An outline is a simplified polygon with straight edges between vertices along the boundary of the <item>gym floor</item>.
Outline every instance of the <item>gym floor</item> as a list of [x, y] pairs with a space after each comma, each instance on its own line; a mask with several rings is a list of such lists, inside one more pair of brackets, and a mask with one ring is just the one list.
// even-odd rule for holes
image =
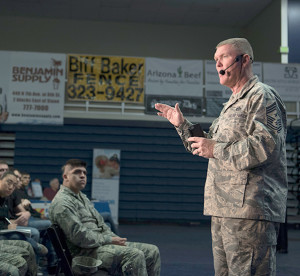
[[[180, 225], [158, 224], [119, 224], [119, 236], [125, 237], [130, 241], [136, 241], [150, 243], [157, 245], [160, 249], [162, 265], [161, 268], [161, 276], [207, 276], [214, 275], [212, 251], [211, 248], [211, 242], [210, 225], [208, 223], [201, 225]], [[295, 227], [289, 227], [288, 232], [288, 254], [277, 253], [277, 276], [299, 276], [300, 266], [300, 229]]]

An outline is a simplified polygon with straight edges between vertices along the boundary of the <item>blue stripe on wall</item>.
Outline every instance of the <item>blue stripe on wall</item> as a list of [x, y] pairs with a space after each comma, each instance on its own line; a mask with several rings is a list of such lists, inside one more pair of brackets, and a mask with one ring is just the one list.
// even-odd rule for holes
[[130, 221], [152, 221], [156, 220], [186, 222], [206, 220], [209, 218], [203, 216], [203, 191], [207, 167], [207, 160], [186, 152], [176, 131], [169, 123], [159, 122], [69, 119], [65, 119], [65, 124], [61, 126], [33, 125], [1, 125], [1, 131], [16, 132], [16, 139], [14, 163], [16, 168], [29, 172], [32, 179], [40, 178], [45, 188], [48, 184], [49, 180], [55, 177], [61, 178], [60, 168], [69, 158], [79, 158], [85, 160], [88, 165], [88, 182], [84, 191], [90, 198], [91, 192], [91, 179], [93, 148], [108, 148], [121, 150], [121, 170], [120, 174], [119, 219]]

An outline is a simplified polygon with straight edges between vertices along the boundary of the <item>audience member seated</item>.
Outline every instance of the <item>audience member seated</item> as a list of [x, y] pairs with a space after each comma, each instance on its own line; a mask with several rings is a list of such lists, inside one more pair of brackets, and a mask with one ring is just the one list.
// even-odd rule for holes
[[20, 199], [17, 198], [15, 192], [18, 187], [20, 184], [20, 173], [16, 170], [14, 170], [14, 174], [17, 179], [17, 183], [15, 187], [14, 186], [14, 191], [7, 197], [6, 202], [9, 212], [9, 218], [12, 223], [17, 225], [17, 229], [26, 228], [24, 229], [30, 228], [32, 237], [37, 243], [38, 241], [39, 243], [40, 235], [39, 231], [35, 228], [31, 227], [28, 226], [28, 221], [31, 216], [30, 212], [25, 210], [23, 206], [21, 204]]
[[0, 260], [0, 269], [1, 275], [20, 275], [37, 276], [37, 266], [34, 252], [32, 247], [27, 241], [19, 240], [0, 240], [0, 253], [1, 251]]
[[0, 240], [24, 240], [30, 243], [34, 250], [37, 256], [45, 256], [48, 252], [47, 248], [43, 245], [38, 243], [37, 241], [30, 237], [28, 237], [21, 233], [16, 231], [17, 225], [14, 220], [10, 220], [9, 204], [8, 200], [10, 196], [14, 190], [17, 184], [17, 177], [11, 172], [9, 171], [4, 173], [0, 179], [0, 230], [12, 230], [6, 233], [0, 233]]
[[[27, 212], [31, 213], [29, 217], [25, 216], [26, 222], [28, 227], [34, 228], [38, 230], [40, 234], [40, 240], [42, 244], [46, 246], [48, 250], [47, 259], [48, 271], [53, 270], [56, 264], [57, 260], [56, 256], [55, 251], [47, 234], [47, 229], [51, 224], [50, 220], [49, 220], [44, 216], [33, 208], [32, 207], [26, 189], [30, 180], [30, 173], [24, 173], [24, 175], [28, 177], [24, 178], [22, 174], [15, 168], [14, 172], [17, 177], [18, 183], [16, 188], [10, 198], [13, 203], [11, 203], [12, 207], [10, 209], [14, 216], [18, 216], [24, 214]], [[20, 213], [13, 213], [16, 208]]]
[[51, 187], [46, 187], [44, 190], [43, 195], [47, 200], [52, 201], [52, 200], [58, 191], [59, 189], [60, 184], [58, 178], [54, 178], [49, 181], [49, 186]]
[[[21, 204], [21, 208], [23, 207], [25, 211], [29, 211], [31, 215], [28, 221], [28, 226], [36, 228], [41, 231], [42, 230], [46, 230], [51, 224], [51, 222], [43, 215], [37, 211], [32, 207], [31, 202], [27, 193], [26, 188], [28, 185], [28, 177], [24, 178], [23, 172], [21, 175], [21, 180], [19, 177], [18, 179], [18, 183], [17, 187], [14, 192], [14, 195], [19, 204], [20, 202]], [[18, 177], [20, 176], [20, 172], [19, 171], [15, 169], [14, 172]], [[29, 176], [29, 182], [30, 180], [30, 175], [27, 173], [25, 173], [25, 176]]]
[[27, 197], [28, 197], [32, 198], [33, 196], [32, 188], [30, 186], [31, 179], [30, 174], [24, 171], [22, 171], [21, 174], [22, 187], [21, 187], [24, 192], [25, 194], [26, 192]]
[[0, 275], [7, 276], [5, 275], [14, 276], [25, 276], [26, 273], [28, 269], [28, 267], [25, 259], [20, 255], [15, 254], [6, 252], [1, 252], [0, 259]]
[[113, 233], [105, 223], [102, 217], [89, 200], [81, 191], [86, 186], [87, 176], [86, 163], [77, 159], [71, 159], [62, 167], [63, 175], [63, 184], [50, 205], [49, 212], [49, 216], [52, 223], [58, 224], [65, 234], [67, 243], [73, 258], [79, 256], [87, 256], [102, 261], [100, 269], [105, 271], [112, 275], [128, 275], [137, 276], [146, 275], [153, 276], [160, 275], [160, 255], [159, 250], [155, 245], [133, 242], [128, 242], [126, 238], [122, 238]]
[[7, 161], [1, 160], [0, 161], [0, 177], [7, 171], [9, 170], [9, 167], [7, 163], [5, 162]]

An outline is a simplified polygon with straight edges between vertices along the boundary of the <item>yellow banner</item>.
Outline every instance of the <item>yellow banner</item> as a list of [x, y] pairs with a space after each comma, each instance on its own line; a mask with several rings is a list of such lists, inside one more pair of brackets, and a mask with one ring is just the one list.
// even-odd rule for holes
[[110, 101], [121, 102], [144, 103], [144, 66], [145, 62], [144, 58], [122, 57], [109, 57], [97, 56], [75, 55], [68, 55], [68, 75], [67, 91], [68, 99], [79, 100]]

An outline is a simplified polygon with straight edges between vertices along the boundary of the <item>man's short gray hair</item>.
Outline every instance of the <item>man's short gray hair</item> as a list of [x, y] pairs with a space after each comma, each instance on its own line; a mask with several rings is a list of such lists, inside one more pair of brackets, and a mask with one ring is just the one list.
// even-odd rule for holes
[[248, 40], [244, 38], [231, 38], [220, 42], [216, 47], [217, 48], [224, 45], [229, 45], [227, 44], [233, 45], [238, 52], [240, 52], [240, 54], [248, 54], [253, 63], [254, 58], [253, 51], [251, 46]]

